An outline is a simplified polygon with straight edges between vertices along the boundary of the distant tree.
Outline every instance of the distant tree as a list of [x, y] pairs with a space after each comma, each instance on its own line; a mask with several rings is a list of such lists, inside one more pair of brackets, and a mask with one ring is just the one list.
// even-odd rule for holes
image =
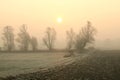
[[75, 33], [71, 27], [70, 31], [66, 31], [67, 37], [67, 49], [70, 50], [73, 48], [74, 48], [75, 40]]
[[94, 37], [96, 33], [96, 29], [92, 26], [90, 21], [88, 21], [86, 26], [82, 28], [80, 32], [76, 37], [76, 41], [75, 45], [76, 49], [80, 51], [84, 50], [85, 47], [89, 44], [93, 43], [95, 39]]
[[56, 32], [54, 28], [52, 28], [48, 27], [45, 33], [46, 33], [44, 39], [43, 37], [43, 41], [46, 47], [50, 50], [52, 50], [53, 49], [56, 38]]
[[37, 39], [36, 37], [32, 37], [31, 40], [31, 44], [33, 52], [34, 51], [38, 50], [37, 49], [38, 44]]
[[28, 32], [27, 33], [27, 28], [25, 24], [23, 24], [20, 29], [20, 33], [19, 31], [17, 41], [19, 44], [19, 48], [23, 51], [27, 51], [29, 47], [30, 41], [30, 36]]
[[11, 26], [8, 26], [4, 27], [4, 28], [3, 32], [4, 30], [3, 35], [3, 37], [2, 38], [4, 42], [4, 48], [8, 51], [12, 51], [14, 48], [15, 47], [14, 42], [14, 37], [13, 28]]

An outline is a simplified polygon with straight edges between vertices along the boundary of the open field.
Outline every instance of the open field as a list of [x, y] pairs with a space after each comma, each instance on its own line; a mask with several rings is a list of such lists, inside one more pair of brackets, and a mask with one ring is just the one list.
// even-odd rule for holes
[[88, 55], [90, 56], [87, 56], [82, 59], [77, 58], [77, 60], [76, 60], [71, 64], [58, 66], [44, 71], [39, 71], [27, 74], [22, 74], [15, 77], [10, 76], [5, 79], [2, 80], [120, 80], [120, 51], [97, 51], [91, 54]]
[[0, 56], [0, 77], [6, 77], [4, 76], [14, 75], [22, 73], [26, 73], [31, 72], [44, 68], [48, 68], [53, 66], [56, 65], [60, 64], [65, 63], [66, 60], [67, 62], [73, 60], [70, 58], [66, 58], [62, 57], [67, 53], [63, 53], [57, 52], [59, 53], [1, 53]]
[[97, 52], [90, 54], [82, 59], [77, 58], [77, 60], [73, 62], [72, 63], [72, 64], [58, 66], [54, 68], [52, 68], [48, 70], [39, 71], [27, 74], [22, 74], [15, 77], [8, 77], [5, 79], [2, 80], [120, 80], [120, 51], [97, 51]]
[[[50, 52], [37, 53], [39, 52], [35, 53], [0, 53], [0, 77], [4, 77], [12, 75], [13, 76], [24, 73], [24, 74], [26, 73], [35, 72], [39, 70], [47, 69], [55, 66], [62, 65], [63, 63], [63, 65], [67, 64], [66, 65], [74, 61], [75, 59], [75, 57], [70, 57], [64, 58], [64, 54], [65, 55], [68, 53], [66, 52], [55, 52], [57, 53], [53, 52], [54, 53]], [[81, 57], [85, 55], [81, 54], [80, 57], [81, 55]]]

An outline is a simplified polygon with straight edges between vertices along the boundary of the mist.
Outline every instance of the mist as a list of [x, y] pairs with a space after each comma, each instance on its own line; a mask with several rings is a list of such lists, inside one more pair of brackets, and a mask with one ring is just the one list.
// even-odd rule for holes
[[[56, 29], [57, 33], [57, 43], [56, 47], [61, 48], [65, 47], [64, 41], [66, 40], [66, 31], [70, 29], [68, 28], [73, 28], [76, 33], [78, 33], [81, 27], [85, 26], [86, 21], [90, 20], [95, 28], [96, 28], [98, 32], [96, 36], [96, 46], [102, 48], [102, 44], [104, 48], [108, 49], [106, 48], [112, 49], [112, 45], [114, 50], [115, 49], [119, 49], [119, 42], [120, 36], [117, 34], [120, 34], [119, 30], [120, 22], [119, 24], [120, 18], [120, 7], [119, 5], [120, 1], [118, 0], [114, 0], [108, 1], [110, 0], [103, 1], [105, 0], [98, 1], [94, 0], [88, 1], [90, 0], [81, 1], [83, 0], [70, 0], [72, 1], [66, 0], [67, 1], [60, 0], [62, 1], [54, 0], [49, 1], [43, 0], [45, 1], [41, 0], [32, 1], [26, 0], [27, 1], [22, 0], [18, 1], [14, 0], [10, 1], [11, 0], [6, 0], [4, 1], [0, 1], [0, 6], [1, 4], [0, 11], [0, 30], [2, 34], [2, 28], [7, 25], [13, 26], [15, 30], [15, 34], [17, 34], [19, 30], [19, 27], [23, 24], [27, 24], [28, 28], [28, 32], [32, 35], [38, 36], [37, 37], [40, 42], [41, 42], [42, 35], [44, 35], [44, 30], [45, 32], [46, 27], [53, 27]], [[110, 39], [111, 41], [108, 47], [106, 44], [105, 46], [105, 41], [106, 39]], [[57, 20], [58, 17], [60, 17], [63, 19], [62, 23], [58, 23]], [[42, 43], [39, 44], [42, 45]]]

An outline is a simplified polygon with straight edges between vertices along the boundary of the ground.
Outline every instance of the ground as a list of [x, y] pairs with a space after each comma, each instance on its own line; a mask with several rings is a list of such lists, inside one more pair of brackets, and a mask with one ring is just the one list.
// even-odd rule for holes
[[17, 74], [27, 72], [27, 71], [39, 68], [41, 68], [52, 65], [52, 63], [53, 63], [62, 59], [63, 59], [62, 56], [64, 54], [59, 54], [55, 55], [57, 54], [45, 53], [46, 54], [40, 53], [42, 54], [34, 53], [2, 53], [4, 54], [0, 54], [0, 76], [16, 75]]
[[64, 58], [64, 55], [68, 54], [65, 52], [49, 53], [43, 52], [45, 53], [0, 53], [0, 77], [4, 77], [12, 75], [14, 75], [12, 76], [17, 75], [23, 73], [35, 72], [36, 71], [42, 69], [51, 68], [49, 67], [54, 67], [56, 65], [71, 63], [74, 59], [73, 57]]
[[87, 55], [83, 57], [82, 58], [78, 57], [71, 63], [66, 65], [61, 65], [51, 68], [50, 68], [47, 70], [40, 71], [34, 72], [27, 74], [23, 74], [15, 76], [11, 76], [4, 79], [2, 80], [120, 80], [120, 51], [112, 50], [110, 51], [96, 51], [92, 53], [87, 53]]

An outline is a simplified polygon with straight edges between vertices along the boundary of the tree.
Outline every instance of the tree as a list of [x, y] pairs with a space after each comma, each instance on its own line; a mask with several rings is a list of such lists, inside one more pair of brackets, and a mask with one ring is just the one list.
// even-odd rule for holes
[[43, 37], [43, 41], [46, 47], [50, 50], [52, 50], [53, 49], [56, 38], [56, 32], [54, 28], [52, 28], [48, 27], [45, 33], [46, 33], [44, 39]]
[[20, 29], [20, 33], [19, 31], [17, 41], [19, 44], [19, 48], [23, 51], [27, 51], [29, 47], [30, 41], [30, 36], [28, 32], [27, 33], [27, 28], [25, 24], [23, 24]]
[[33, 52], [34, 51], [38, 50], [37, 49], [38, 44], [37, 39], [36, 37], [32, 37], [31, 40], [31, 44]]
[[67, 36], [67, 49], [70, 50], [73, 48], [74, 48], [75, 38], [75, 33], [71, 27], [70, 31], [68, 31], [66, 32]]
[[4, 27], [3, 37], [2, 38], [4, 42], [4, 46], [7, 51], [12, 51], [14, 48], [15, 47], [14, 42], [14, 37], [13, 28], [11, 26], [8, 26]]
[[88, 21], [86, 26], [82, 28], [80, 32], [76, 37], [76, 45], [75, 43], [76, 49], [80, 51], [81, 49], [81, 51], [84, 50], [85, 47], [89, 45], [87, 44], [92, 44], [95, 40], [94, 35], [95, 37], [96, 32], [96, 29], [92, 26], [90, 21]]

